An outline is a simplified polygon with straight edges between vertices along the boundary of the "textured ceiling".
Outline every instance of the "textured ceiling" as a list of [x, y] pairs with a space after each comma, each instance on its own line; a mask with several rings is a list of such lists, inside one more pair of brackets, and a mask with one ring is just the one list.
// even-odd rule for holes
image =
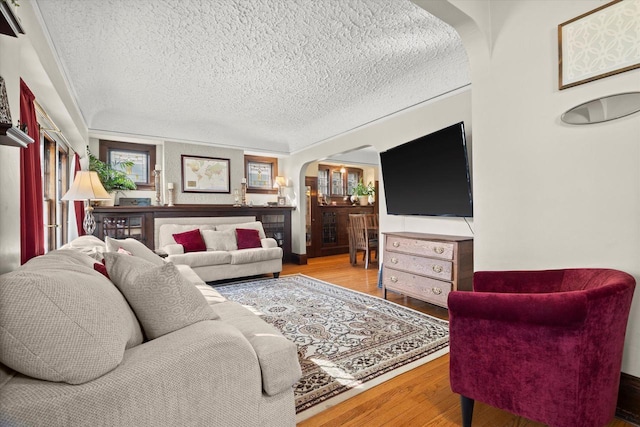
[[450, 27], [407, 0], [36, 0], [45, 25], [85, 120], [91, 132], [109, 132], [202, 142], [276, 153], [290, 153], [467, 84], [470, 80], [467, 57], [457, 33]]

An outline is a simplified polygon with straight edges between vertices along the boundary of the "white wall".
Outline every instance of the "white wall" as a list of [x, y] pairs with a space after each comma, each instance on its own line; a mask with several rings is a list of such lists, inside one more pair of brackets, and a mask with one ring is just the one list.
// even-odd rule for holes
[[[11, 271], [20, 265], [20, 152], [20, 148], [0, 145], [0, 258], [0, 274]], [[2, 55], [0, 62], [0, 75], [5, 81], [13, 124], [16, 125], [20, 115], [19, 87], [20, 69], [18, 65], [20, 61], [21, 43], [18, 39], [0, 35], [0, 51]], [[15, 58], [15, 61], [8, 61], [8, 58]]]
[[[489, 47], [470, 40], [464, 22], [460, 27], [472, 66], [473, 167], [475, 222], [475, 269], [534, 269], [576, 267], [607, 267], [620, 269], [640, 278], [640, 114], [601, 124], [582, 126], [565, 125], [559, 119], [562, 112], [578, 104], [604, 95], [640, 90], [640, 70], [634, 70], [565, 90], [558, 91], [557, 25], [602, 5], [604, 1], [592, 0], [543, 2], [535, 0], [517, 2], [452, 0], [454, 4], [478, 17], [482, 34], [491, 34]], [[622, 371], [640, 377], [640, 290], [636, 292], [628, 327]]]
[[[14, 126], [20, 117], [20, 79], [22, 78], [36, 97], [36, 101], [44, 108], [53, 120], [63, 131], [74, 150], [84, 152], [84, 146], [88, 140], [86, 127], [64, 83], [64, 79], [56, 66], [45, 36], [39, 26], [30, 2], [21, 2], [20, 7], [13, 8], [27, 34], [15, 38], [0, 34], [0, 74], [5, 80]], [[20, 148], [0, 146], [0, 273], [11, 271], [20, 265]]]
[[[298, 177], [295, 181], [295, 190], [297, 194], [305, 194], [299, 190], [303, 186], [308, 163], [336, 154], [351, 151], [364, 146], [371, 146], [379, 152], [412, 140], [460, 121], [464, 121], [469, 132], [471, 125], [471, 91], [467, 88], [436, 100], [427, 102], [348, 133], [336, 137], [324, 143], [296, 153], [281, 161], [281, 166], [286, 172], [287, 176]], [[384, 192], [384, 183], [381, 176], [378, 176], [380, 193], [378, 197], [381, 229], [385, 231], [401, 231], [408, 230], [468, 236], [472, 234], [470, 229], [462, 218], [414, 217], [386, 215], [386, 208]], [[299, 201], [297, 210], [292, 214], [293, 238], [293, 253], [306, 253], [304, 229], [305, 205]], [[471, 147], [471, 135], [467, 134], [468, 142]]]

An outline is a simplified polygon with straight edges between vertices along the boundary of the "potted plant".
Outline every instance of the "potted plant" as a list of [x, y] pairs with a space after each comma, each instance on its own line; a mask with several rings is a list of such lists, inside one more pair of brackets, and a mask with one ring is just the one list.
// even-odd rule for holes
[[131, 161], [126, 161], [118, 162], [114, 164], [110, 164], [103, 162], [93, 155], [87, 148], [87, 152], [89, 153], [89, 170], [97, 172], [98, 176], [106, 191], [113, 195], [114, 199], [116, 192], [126, 190], [136, 190], [136, 185], [121, 168], [131, 168], [135, 163]]
[[354, 190], [354, 194], [358, 197], [360, 206], [365, 206], [369, 204], [369, 196], [373, 196], [375, 193], [375, 189], [370, 181], [366, 187], [361, 179], [357, 185]]

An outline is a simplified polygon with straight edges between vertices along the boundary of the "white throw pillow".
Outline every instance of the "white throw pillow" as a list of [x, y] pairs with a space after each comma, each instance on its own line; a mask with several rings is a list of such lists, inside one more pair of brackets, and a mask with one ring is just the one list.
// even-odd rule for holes
[[132, 256], [109, 252], [105, 256], [105, 262], [110, 278], [126, 298], [139, 320], [148, 339], [153, 339], [203, 320], [214, 320], [218, 318], [209, 306], [202, 294], [193, 284], [185, 280], [173, 263], [167, 262], [159, 266]]
[[208, 251], [230, 251], [238, 249], [235, 233], [231, 230], [223, 230], [219, 231], [211, 230], [202, 230], [201, 232], [205, 242]]
[[262, 223], [259, 221], [254, 221], [252, 222], [241, 223], [235, 224], [220, 224], [215, 226], [215, 229], [219, 231], [226, 230], [231, 230], [235, 233], [236, 228], [244, 229], [251, 229], [258, 230], [260, 239], [266, 238]]
[[93, 269], [94, 259], [73, 250], [57, 250], [35, 258], [12, 272], [0, 276], [0, 363], [28, 376], [48, 381], [81, 384], [99, 377], [117, 367], [122, 360], [125, 350], [141, 343], [143, 338], [139, 323], [124, 297], [108, 279]]
[[105, 240], [107, 252], [117, 252], [121, 248], [131, 253], [131, 255], [142, 258], [156, 265], [163, 265], [164, 263], [163, 259], [141, 242], [132, 238], [128, 238], [121, 240], [111, 238], [107, 236]]
[[102, 261], [103, 257], [103, 254], [106, 250], [105, 242], [92, 235], [83, 235], [62, 246], [60, 249], [72, 249], [88, 255], [98, 261]]

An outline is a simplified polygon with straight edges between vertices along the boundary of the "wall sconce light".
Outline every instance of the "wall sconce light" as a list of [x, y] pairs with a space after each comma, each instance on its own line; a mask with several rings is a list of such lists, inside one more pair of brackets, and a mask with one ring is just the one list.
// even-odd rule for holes
[[78, 171], [75, 176], [72, 186], [61, 199], [70, 201], [81, 200], [85, 201], [85, 215], [83, 223], [84, 232], [88, 235], [92, 235], [96, 227], [96, 223], [92, 213], [93, 208], [90, 204], [90, 200], [107, 200], [111, 199], [111, 195], [106, 191], [95, 171]]

